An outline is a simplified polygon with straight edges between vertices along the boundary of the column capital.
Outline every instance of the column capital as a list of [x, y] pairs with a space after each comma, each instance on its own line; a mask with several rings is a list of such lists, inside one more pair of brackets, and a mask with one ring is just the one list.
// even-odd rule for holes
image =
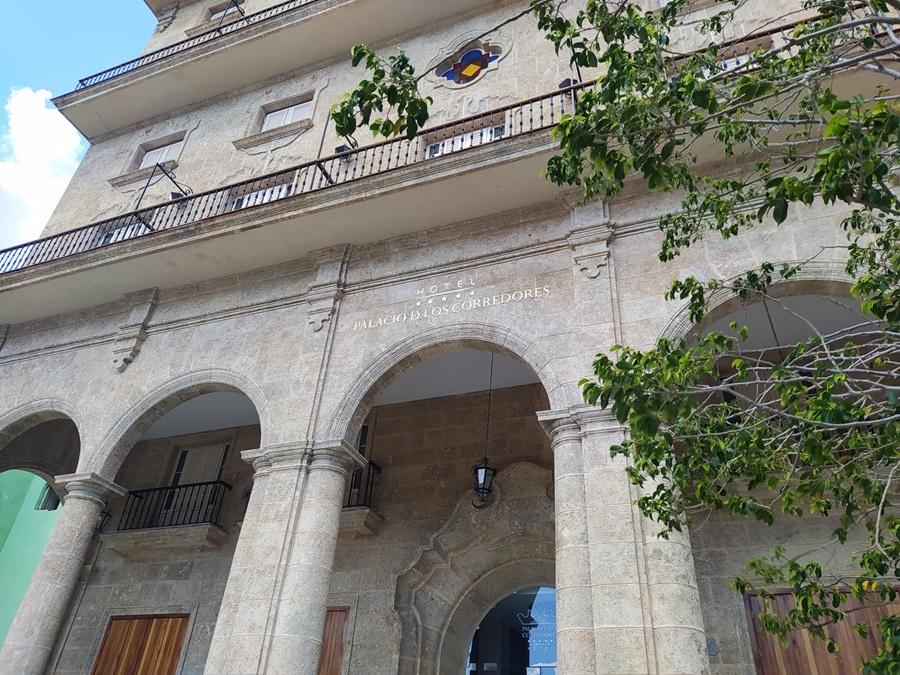
[[543, 427], [551, 442], [551, 446], [555, 448], [557, 444], [569, 441], [580, 441], [581, 437], [581, 429], [579, 424], [569, 410], [547, 410], [536, 412], [538, 420]]
[[299, 470], [308, 467], [311, 449], [308, 443], [284, 443], [286, 444], [269, 445], [263, 448], [250, 449], [241, 452], [242, 459], [251, 464], [254, 470], [254, 476], [267, 474], [274, 471], [291, 470]]
[[553, 443], [576, 437], [583, 438], [587, 436], [598, 434], [621, 434], [625, 432], [627, 427], [619, 422], [609, 410], [596, 406], [581, 404], [562, 409], [554, 409], [537, 412], [537, 417]]
[[314, 441], [313, 446], [311, 465], [310, 470], [327, 469], [349, 474], [352, 470], [366, 466], [367, 460], [358, 452], [354, 446], [344, 439], [328, 439]]
[[93, 472], [84, 472], [62, 475], [55, 477], [54, 482], [66, 491], [65, 501], [71, 498], [89, 500], [104, 506], [107, 498], [112, 495], [125, 496], [128, 490]]

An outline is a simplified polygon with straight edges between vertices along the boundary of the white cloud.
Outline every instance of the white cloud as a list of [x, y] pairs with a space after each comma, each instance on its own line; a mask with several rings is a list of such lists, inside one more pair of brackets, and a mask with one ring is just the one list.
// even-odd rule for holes
[[6, 101], [7, 131], [0, 139], [0, 249], [39, 237], [75, 170], [85, 149], [85, 144], [77, 130], [51, 105], [51, 92], [44, 89], [13, 88]]

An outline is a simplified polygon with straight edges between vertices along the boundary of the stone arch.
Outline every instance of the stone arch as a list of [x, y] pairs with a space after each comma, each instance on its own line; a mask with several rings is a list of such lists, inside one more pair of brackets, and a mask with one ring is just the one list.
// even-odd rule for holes
[[531, 585], [552, 585], [555, 571], [554, 519], [553, 504], [548, 495], [551, 472], [535, 464], [523, 462], [510, 466], [497, 476], [494, 501], [485, 509], [472, 509], [470, 493], [463, 495], [447, 521], [420, 550], [416, 559], [397, 579], [394, 608], [400, 622], [401, 634], [398, 673], [402, 675], [454, 675], [464, 670], [465, 651], [475, 629], [486, 614], [497, 602], [516, 590]]
[[513, 560], [489, 571], [473, 583], [450, 618], [442, 636], [438, 656], [438, 675], [455, 675], [466, 672], [466, 659], [475, 629], [494, 606], [512, 594], [525, 588], [536, 586], [555, 587], [555, 559], [545, 557]]
[[268, 425], [268, 407], [262, 389], [248, 377], [234, 371], [225, 369], [205, 369], [185, 374], [160, 385], [148, 393], [119, 418], [100, 443], [97, 453], [90, 458], [88, 469], [112, 481], [130, 451], [146, 429], [165, 414], [191, 398], [214, 392], [234, 392], [244, 394], [255, 405], [261, 428], [260, 447], [265, 447]]
[[[52, 485], [54, 476], [73, 472], [77, 469], [80, 452], [80, 434], [78, 421], [81, 417], [77, 408], [66, 401], [54, 398], [33, 400], [0, 416], [0, 472], [12, 469], [26, 470], [37, 475]], [[44, 452], [36, 451], [28, 443], [32, 436], [38, 437], [42, 431], [60, 436], [60, 443]]]
[[331, 418], [326, 438], [337, 440], [342, 439], [353, 444], [358, 430], [377, 397], [392, 381], [430, 356], [440, 353], [466, 348], [498, 351], [518, 359], [532, 368], [546, 391], [552, 408], [563, 408], [578, 401], [566, 399], [567, 391], [551, 364], [551, 358], [535, 341], [508, 328], [482, 323], [459, 323], [451, 326], [430, 328], [405, 338], [383, 352], [363, 368], [362, 373], [344, 394]]
[[[852, 279], [847, 273], [843, 263], [838, 261], [810, 261], [804, 263], [799, 272], [789, 280], [776, 282], [769, 290], [774, 297], [787, 297], [795, 295], [828, 295], [841, 296], [849, 298]], [[689, 339], [703, 332], [704, 329], [744, 305], [743, 301], [725, 288], [721, 288], [708, 295], [708, 312], [701, 324], [694, 324], [691, 320], [688, 304], [683, 305], [670, 320], [659, 337], [674, 340]], [[776, 268], [784, 264], [796, 264], [800, 261], [783, 261], [776, 264]], [[740, 275], [736, 275], [724, 281], [723, 286], [737, 279]]]

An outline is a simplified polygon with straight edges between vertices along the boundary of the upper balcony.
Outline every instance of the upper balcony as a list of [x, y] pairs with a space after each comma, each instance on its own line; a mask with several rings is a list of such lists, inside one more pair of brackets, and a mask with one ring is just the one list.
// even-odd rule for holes
[[[317, 159], [270, 174], [186, 196], [0, 251], [0, 324], [17, 323], [114, 301], [131, 292], [149, 288], [173, 288], [302, 258], [315, 250], [347, 243], [361, 245], [548, 202], [560, 193], [541, 174], [556, 147], [548, 132], [574, 105], [575, 96], [588, 82], [420, 131], [413, 139], [393, 139]], [[834, 80], [839, 91], [851, 79], [855, 90], [875, 88], [879, 75], [850, 71]], [[760, 33], [741, 43], [746, 48], [783, 40], [776, 32], [784, 27]], [[698, 144], [696, 151], [704, 161], [719, 158], [712, 142]]]
[[84, 136], [91, 140], [155, 117], [300, 69], [349, 53], [350, 46], [358, 43], [379, 44], [391, 38], [491, 4], [491, 0], [414, 0], [290, 0], [144, 55], [82, 79], [75, 90], [54, 99], [55, 105]]
[[0, 251], [0, 324], [14, 323], [113, 301], [126, 293], [151, 287], [170, 288], [255, 269], [303, 257], [312, 251], [344, 243], [363, 244], [545, 202], [558, 193], [540, 174], [555, 146], [548, 133], [564, 113], [572, 111], [575, 94], [585, 85], [577, 85], [422, 131], [412, 139], [391, 139], [201, 193], [189, 195]]

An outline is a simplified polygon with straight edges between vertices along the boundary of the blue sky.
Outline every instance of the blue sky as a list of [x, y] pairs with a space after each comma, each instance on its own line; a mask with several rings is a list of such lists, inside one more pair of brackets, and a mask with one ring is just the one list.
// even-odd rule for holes
[[48, 98], [72, 90], [80, 78], [137, 56], [155, 27], [155, 19], [142, 0], [0, 0], [0, 248], [37, 238], [87, 145], [83, 139], [52, 107]]

